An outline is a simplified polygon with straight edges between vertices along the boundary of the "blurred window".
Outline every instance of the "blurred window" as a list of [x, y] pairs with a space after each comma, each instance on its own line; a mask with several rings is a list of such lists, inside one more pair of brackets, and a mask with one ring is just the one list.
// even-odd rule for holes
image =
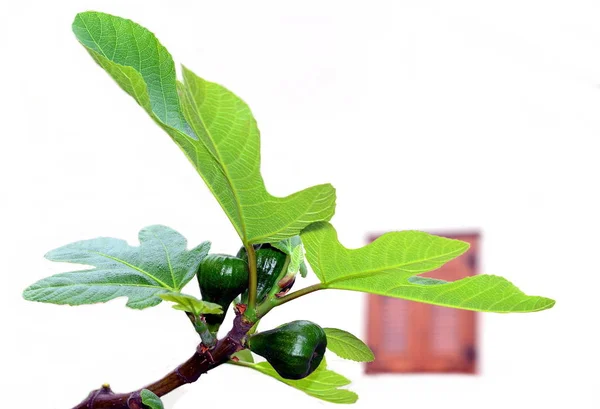
[[[368, 374], [389, 372], [408, 373], [430, 372], [437, 373], [458, 373], [475, 374], [477, 370], [477, 318], [474, 312], [436, 306], [399, 299], [373, 295], [369, 295], [368, 304], [367, 342], [376, 355], [376, 360], [365, 367]], [[449, 281], [453, 281], [477, 274], [479, 261], [479, 233], [471, 234], [441, 234], [439, 235], [469, 242], [471, 246], [467, 252], [458, 258], [449, 262], [440, 269], [421, 275], [427, 277], [433, 277]], [[371, 242], [377, 238], [372, 236]]]

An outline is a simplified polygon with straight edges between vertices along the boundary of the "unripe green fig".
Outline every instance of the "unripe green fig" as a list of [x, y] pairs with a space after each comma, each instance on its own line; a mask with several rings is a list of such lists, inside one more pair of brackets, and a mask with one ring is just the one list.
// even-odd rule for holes
[[280, 326], [274, 329], [252, 335], [246, 342], [251, 351], [265, 358], [273, 367], [281, 377], [288, 379], [301, 379], [309, 375], [318, 367], [322, 360], [327, 346], [327, 338], [325, 332], [319, 325], [307, 320], [298, 320]]
[[[269, 244], [264, 244], [255, 248], [257, 271], [257, 303], [261, 303], [270, 291], [275, 285], [287, 264], [287, 255]], [[237, 256], [247, 262], [247, 254], [246, 250], [243, 246], [239, 251]], [[243, 303], [247, 301], [247, 294], [244, 294]]]
[[201, 261], [197, 274], [201, 294], [204, 301], [212, 302], [221, 305], [224, 313], [219, 315], [213, 314], [204, 316], [210, 331], [215, 332], [224, 320], [228, 308], [232, 301], [247, 288], [248, 282], [248, 268], [247, 264], [244, 260], [230, 255], [220, 254], [209, 254]]

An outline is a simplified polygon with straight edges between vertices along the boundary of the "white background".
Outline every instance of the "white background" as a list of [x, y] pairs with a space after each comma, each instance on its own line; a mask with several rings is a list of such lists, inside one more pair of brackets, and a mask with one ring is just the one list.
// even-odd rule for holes
[[[48, 250], [79, 239], [113, 235], [136, 243], [137, 230], [150, 224], [166, 224], [182, 232], [194, 244], [210, 238], [215, 251], [236, 252], [239, 243], [226, 218], [182, 153], [88, 56], [69, 30], [75, 12], [93, 9], [131, 18], [154, 31], [175, 57], [204, 78], [224, 84], [250, 103], [262, 130], [262, 170], [271, 193], [283, 195], [316, 183], [332, 182], [338, 190], [337, 214], [333, 220], [346, 246], [361, 246], [369, 233], [405, 229], [439, 230], [481, 229], [484, 235], [484, 272], [504, 275], [527, 292], [557, 299], [554, 310], [522, 315], [484, 315], [481, 376], [364, 376], [362, 366], [330, 357], [331, 366], [350, 377], [360, 397], [357, 407], [456, 408], [598, 408], [600, 354], [597, 316], [599, 221], [597, 140], [600, 132], [600, 5], [594, 1], [325, 1], [38, 1], [12, 0], [0, 4], [1, 131], [0, 136], [2, 295], [2, 407], [68, 409], [106, 381], [119, 391], [131, 390], [158, 378], [192, 354], [197, 340], [185, 317], [165, 305], [141, 312], [123, 308], [124, 300], [76, 308], [24, 302], [20, 292], [34, 281], [71, 267], [47, 262], [42, 256]], [[179, 409], [240, 404], [250, 408], [296, 408], [329, 406], [256, 373], [243, 372], [242, 368], [222, 367], [164, 399], [167, 406]], [[288, 305], [265, 320], [263, 329], [299, 317], [364, 335], [365, 298], [359, 293], [330, 291], [315, 294], [299, 305]]]

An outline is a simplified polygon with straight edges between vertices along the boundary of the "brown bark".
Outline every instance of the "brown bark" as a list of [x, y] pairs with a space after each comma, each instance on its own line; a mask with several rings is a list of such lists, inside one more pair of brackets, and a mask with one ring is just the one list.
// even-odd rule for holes
[[86, 399], [72, 409], [143, 409], [139, 392], [143, 389], [148, 389], [160, 397], [183, 385], [195, 382], [203, 374], [229, 360], [231, 355], [243, 348], [243, 340], [253, 324], [240, 315], [235, 318], [233, 327], [226, 337], [218, 341], [214, 347], [209, 349], [200, 344], [192, 357], [159, 380], [138, 390], [127, 393], [114, 393], [108, 385], [104, 385], [99, 389], [91, 392]]

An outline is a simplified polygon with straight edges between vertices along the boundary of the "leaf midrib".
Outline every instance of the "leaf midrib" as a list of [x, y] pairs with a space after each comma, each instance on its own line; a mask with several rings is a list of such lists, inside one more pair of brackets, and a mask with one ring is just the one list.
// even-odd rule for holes
[[[304, 390], [310, 390], [320, 392], [326, 390], [320, 389], [309, 389], [311, 384], [316, 384], [325, 386], [331, 388], [327, 390], [335, 390], [343, 386], [345, 386], [349, 383], [340, 384], [342, 383], [327, 383], [317, 379], [305, 380], [307, 379], [301, 379], [302, 384], [307, 386]], [[257, 366], [260, 371], [271, 376], [277, 376], [278, 381], [280, 376], [274, 369], [265, 367], [261, 367]], [[284, 381], [285, 383], [285, 378], [282, 378]]]
[[[239, 218], [241, 226], [240, 225], [241, 232], [239, 232], [242, 240], [247, 245], [247, 230], [241, 208], [241, 203], [236, 191], [233, 187], [232, 181], [226, 168], [223, 164], [221, 156], [217, 148], [214, 149], [216, 156], [211, 150], [207, 148], [212, 155], [217, 157], [217, 162], [222, 172], [225, 177], [235, 199], [236, 208]], [[124, 67], [130, 67], [136, 70], [136, 67], [120, 64], [114, 61], [114, 59], [108, 57], [100, 45], [96, 40], [87, 25], [84, 19], [80, 17], [81, 20], [87, 32], [100, 51], [100, 54], [116, 65]], [[207, 134], [214, 146], [216, 146], [214, 139], [195, 103], [191, 104], [196, 112]], [[165, 113], [166, 111], [166, 102], [162, 84], [162, 78], [159, 73], [159, 79], [161, 91], [161, 95], [163, 96], [163, 106], [165, 106]], [[172, 128], [169, 124], [162, 120], [153, 110], [150, 102], [150, 107], [153, 115], [163, 124]], [[149, 95], [148, 85], [141, 72], [141, 68], [135, 71], [139, 73], [146, 87], [146, 91]], [[137, 45], [137, 39], [135, 35], [133, 35], [139, 52], [139, 48]], [[186, 93], [189, 93], [189, 91], [186, 86]], [[195, 101], [192, 97], [190, 101]], [[157, 47], [158, 49], [158, 42], [156, 42]], [[140, 61], [140, 68], [141, 66], [141, 59]], [[216, 194], [215, 197], [219, 198]]]
[[120, 263], [124, 265], [145, 275], [159, 284], [164, 288], [168, 289], [172, 291], [177, 291], [176, 289], [169, 286], [161, 280], [144, 270], [124, 260], [122, 260], [116, 257], [111, 256], [107, 254], [91, 250], [84, 250], [83, 251], [99, 255], [103, 257], [107, 258]]
[[365, 351], [361, 349], [351, 342], [344, 340], [349, 336], [342, 337], [334, 336], [336, 335], [327, 334], [328, 339], [330, 338], [337, 341], [342, 347], [353, 350], [358, 354], [356, 355], [368, 355]]
[[[101, 54], [106, 58], [112, 61], [106, 54], [98, 42], [97, 42], [89, 28], [84, 18], [83, 17], [79, 17], [85, 27], [86, 30], [92, 40], [96, 45], [100, 51]], [[102, 23], [99, 24], [102, 25]], [[86, 48], [88, 48], [87, 45]], [[91, 50], [94, 51], [96, 50]]]
[[[215, 140], [202, 115], [188, 87], [184, 85], [193, 109], [195, 110], [201, 123], [205, 130], [208, 137], [212, 143], [214, 148], [214, 156], [216, 156], [218, 165], [221, 168], [233, 195], [236, 208], [239, 218], [241, 226], [240, 225], [241, 232], [239, 232], [244, 245], [248, 244], [247, 231], [244, 217], [242, 212], [240, 199], [236, 190], [233, 185], [232, 180], [222, 158]], [[197, 138], [202, 144], [201, 138]], [[207, 148], [210, 152], [211, 150]], [[204, 84], [205, 88], [206, 84]]]
[[155, 231], [151, 231], [151, 232], [156, 239], [156, 240], [160, 242], [163, 249], [164, 250], [168, 265], [171, 275], [173, 285], [176, 289], [178, 286], [176, 282], [175, 279], [174, 271], [171, 263], [170, 254], [167, 248], [162, 240], [158, 236]]
[[[359, 278], [363, 276], [367, 276], [371, 274], [383, 273], [387, 270], [396, 269], [400, 269], [411, 265], [434, 260], [439, 259], [443, 257], [450, 257], [456, 253], [460, 253], [464, 250], [460, 249], [462, 250], [457, 250], [430, 258], [416, 260], [396, 265], [377, 268], [369, 270], [365, 270], [357, 273], [352, 273], [337, 277], [329, 281], [322, 283], [328, 286], [336, 282], [349, 280]], [[322, 270], [323, 277], [325, 277], [324, 271]], [[319, 261], [320, 268], [322, 269], [321, 263]], [[346, 250], [347, 252], [351, 252], [353, 250]], [[416, 275], [420, 273], [415, 273], [412, 275]]]
[[[131, 287], [149, 288], [153, 289], [168, 290], [163, 287], [144, 284], [137, 284], [115, 283], [93, 283], [71, 283], [64, 285], [45, 285], [44, 287], [34, 288], [29, 288], [28, 291], [39, 291], [51, 288], [59, 288], [81, 286], [85, 287], [106, 286]], [[88, 271], [96, 271], [94, 270], [85, 270]]]

